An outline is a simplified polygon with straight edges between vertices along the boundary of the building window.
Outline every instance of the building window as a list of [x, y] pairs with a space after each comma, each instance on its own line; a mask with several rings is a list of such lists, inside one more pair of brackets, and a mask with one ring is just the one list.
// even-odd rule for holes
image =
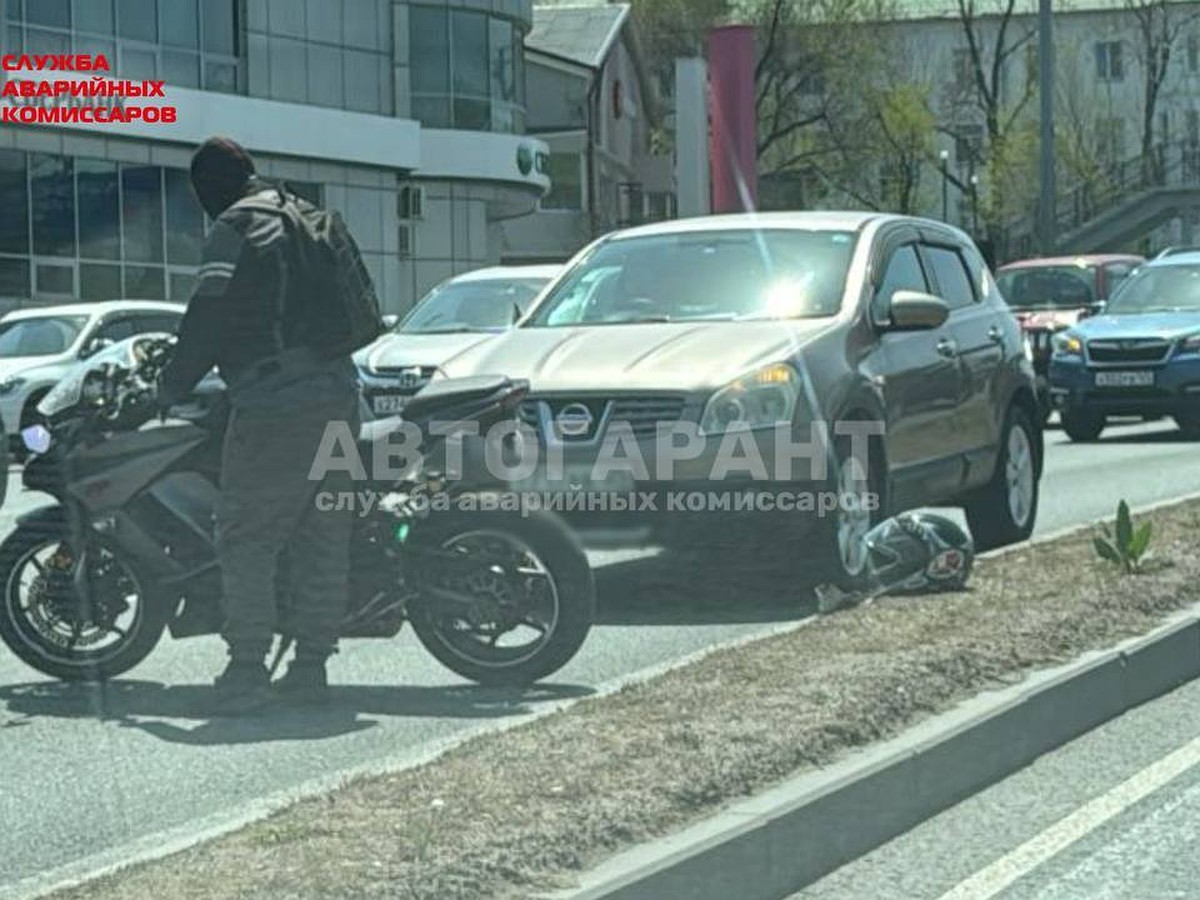
[[1097, 72], [1097, 77], [1103, 81], [1121, 81], [1124, 77], [1124, 68], [1121, 41], [1116, 41], [1096, 42], [1095, 49]]
[[551, 189], [541, 200], [541, 208], [547, 210], [564, 210], [577, 211], [582, 209], [582, 159], [579, 153], [553, 153], [549, 154], [547, 173], [551, 182]]
[[113, 76], [134, 79], [162, 79], [175, 86], [200, 87], [210, 91], [233, 92], [238, 91], [237, 0], [25, 0], [6, 3], [9, 51], [56, 54], [69, 53], [104, 54], [115, 69]]
[[[194, 196], [187, 170], [117, 163], [104, 160], [6, 150], [0, 152], [0, 207], [6, 212], [0, 219], [0, 298], [11, 301], [31, 298], [60, 300], [71, 295], [87, 301], [129, 297], [187, 301], [204, 233], [204, 215]], [[288, 185], [304, 196], [320, 200], [318, 185], [306, 183]]]
[[428, 127], [504, 132], [518, 132], [524, 129], [524, 74], [522, 34], [509, 20], [467, 10], [415, 5], [409, 11], [412, 116]]

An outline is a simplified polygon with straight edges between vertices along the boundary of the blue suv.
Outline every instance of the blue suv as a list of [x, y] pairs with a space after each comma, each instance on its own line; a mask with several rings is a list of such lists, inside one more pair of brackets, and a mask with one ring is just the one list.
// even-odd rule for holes
[[1049, 373], [1052, 402], [1061, 413], [1063, 429], [1073, 441], [1096, 440], [1110, 416], [1172, 417], [1190, 439], [1200, 439], [1200, 251], [1162, 256], [1142, 266], [1125, 281], [1100, 314], [1083, 320], [1055, 337]]

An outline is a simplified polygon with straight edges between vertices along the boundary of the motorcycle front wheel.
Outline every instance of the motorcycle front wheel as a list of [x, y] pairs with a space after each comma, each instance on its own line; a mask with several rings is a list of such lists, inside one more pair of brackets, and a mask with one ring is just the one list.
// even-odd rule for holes
[[0, 545], [0, 584], [4, 585], [0, 610], [0, 638], [19, 659], [44, 674], [67, 681], [100, 681], [115, 677], [134, 667], [152, 651], [162, 634], [170, 610], [153, 595], [148, 582], [118, 548], [98, 545], [89, 564], [92, 599], [84, 604], [73, 584], [75, 561], [66, 541], [67, 533], [59, 508], [48, 508], [30, 516]]
[[595, 592], [593, 576], [585, 555], [566, 525], [554, 516], [543, 514], [523, 515], [499, 511], [434, 515], [413, 530], [411, 552], [415, 563], [415, 594], [408, 607], [408, 617], [421, 643], [440, 662], [455, 673], [483, 685], [502, 686], [527, 685], [545, 678], [562, 668], [579, 650], [594, 620]]

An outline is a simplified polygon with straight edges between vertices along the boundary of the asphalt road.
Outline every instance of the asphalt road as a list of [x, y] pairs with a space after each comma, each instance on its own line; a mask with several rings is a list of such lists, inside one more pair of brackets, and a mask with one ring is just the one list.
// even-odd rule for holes
[[[732, 576], [737, 560], [728, 560], [723, 578], [684, 569], [650, 552], [596, 553], [600, 620], [579, 655], [550, 685], [522, 695], [476, 689], [439, 667], [406, 632], [394, 641], [350, 641], [330, 665], [337, 686], [333, 707], [319, 714], [278, 713], [253, 721], [208, 720], [204, 712], [210, 678], [223, 665], [223, 648], [215, 638], [166, 641], [130, 676], [98, 690], [51, 683], [6, 654], [0, 654], [0, 898], [22, 895], [31, 879], [118, 855], [133, 843], [154, 844], [166, 833], [230, 815], [248, 801], [277, 794], [349, 770], [427, 753], [443, 741], [526, 713], [553, 699], [584, 695], [623, 676], [808, 614], [809, 604], [790, 584]], [[1045, 533], [1110, 514], [1120, 497], [1137, 506], [1200, 491], [1196, 445], [1180, 441], [1169, 424], [1114, 429], [1097, 445], [1069, 445], [1057, 430], [1048, 432], [1048, 465], [1038, 532]], [[38, 503], [10, 481], [10, 498], [0, 516], [0, 531], [8, 531], [13, 514]]]
[[1185, 900], [1200, 896], [1200, 683], [1192, 682], [1155, 701], [1135, 709], [1047, 755], [1011, 777], [966, 800], [794, 895], [790, 900], [992, 900]]

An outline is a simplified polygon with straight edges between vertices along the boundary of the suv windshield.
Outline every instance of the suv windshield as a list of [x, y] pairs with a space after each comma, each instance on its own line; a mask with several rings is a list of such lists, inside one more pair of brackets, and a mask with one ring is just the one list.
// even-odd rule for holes
[[539, 305], [526, 325], [544, 327], [722, 319], [806, 318], [834, 316], [839, 310], [856, 236], [849, 232], [776, 229], [693, 232], [616, 239], [600, 244], [567, 275]]
[[1200, 311], [1200, 265], [1165, 265], [1145, 267], [1124, 282], [1107, 306], [1106, 312], [1112, 314], [1135, 314], [1171, 311]]
[[450, 283], [436, 289], [417, 305], [397, 328], [398, 333], [423, 334], [504, 329], [514, 323], [546, 284], [546, 279], [525, 278]]
[[43, 356], [63, 353], [71, 347], [88, 321], [86, 316], [47, 316], [32, 318], [24, 318], [0, 323], [0, 357], [6, 358]]
[[1014, 269], [997, 273], [996, 282], [1001, 294], [1013, 310], [1042, 310], [1079, 309], [1092, 305], [1096, 299], [1096, 268], [1066, 265]]

